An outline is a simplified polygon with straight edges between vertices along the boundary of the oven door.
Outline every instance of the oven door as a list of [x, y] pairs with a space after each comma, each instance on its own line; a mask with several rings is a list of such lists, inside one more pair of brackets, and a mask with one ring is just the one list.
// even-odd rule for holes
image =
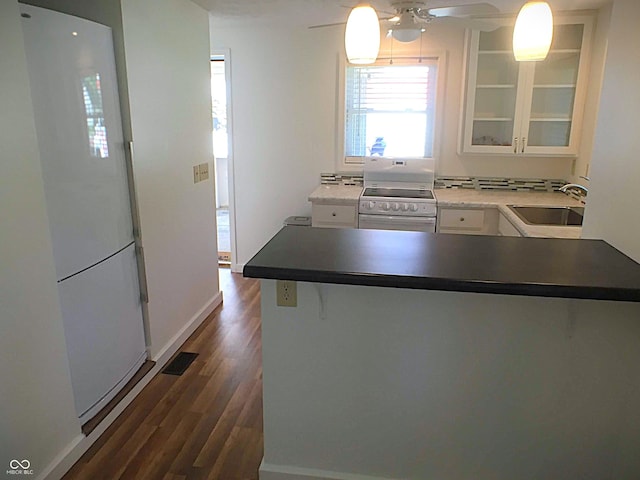
[[359, 229], [366, 229], [392, 230], [413, 231], [419, 231], [436, 233], [436, 217], [391, 216], [381, 215], [359, 214]]

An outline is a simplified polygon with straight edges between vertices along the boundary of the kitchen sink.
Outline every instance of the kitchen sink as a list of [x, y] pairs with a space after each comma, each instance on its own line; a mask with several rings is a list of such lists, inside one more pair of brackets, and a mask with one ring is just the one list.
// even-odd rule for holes
[[566, 226], [581, 226], [583, 221], [584, 207], [554, 207], [507, 205], [523, 222], [529, 225]]

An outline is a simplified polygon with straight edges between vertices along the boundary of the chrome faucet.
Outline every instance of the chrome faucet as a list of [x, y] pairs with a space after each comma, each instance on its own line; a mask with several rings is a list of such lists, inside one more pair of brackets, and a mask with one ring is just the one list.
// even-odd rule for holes
[[560, 191], [564, 193], [571, 189], [576, 190], [578, 190], [582, 195], [586, 196], [588, 192], [588, 190], [585, 186], [578, 184], [573, 183], [569, 183], [561, 187], [559, 190]]

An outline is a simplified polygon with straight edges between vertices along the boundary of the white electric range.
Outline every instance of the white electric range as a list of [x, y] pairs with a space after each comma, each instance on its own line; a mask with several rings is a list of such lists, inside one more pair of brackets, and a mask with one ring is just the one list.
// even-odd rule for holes
[[434, 160], [423, 158], [366, 157], [364, 167], [364, 189], [359, 201], [359, 228], [366, 229], [401, 230], [435, 232], [437, 211], [435, 198], [433, 194], [434, 178]]

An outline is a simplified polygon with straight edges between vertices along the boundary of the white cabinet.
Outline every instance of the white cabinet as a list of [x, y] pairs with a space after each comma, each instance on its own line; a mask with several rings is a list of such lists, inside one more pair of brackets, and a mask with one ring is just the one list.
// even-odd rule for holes
[[448, 233], [474, 235], [492, 235], [496, 233], [497, 229], [497, 217], [498, 211], [494, 208], [481, 209], [463, 208], [439, 208], [437, 218], [437, 233]]
[[358, 218], [357, 205], [320, 204], [312, 203], [312, 227], [342, 228], [358, 228]]
[[522, 236], [512, 223], [501, 213], [499, 214], [498, 229], [498, 234], [501, 236], [505, 236], [518, 237]]
[[554, 39], [547, 59], [540, 62], [515, 62], [512, 50], [513, 23], [506, 24], [491, 32], [471, 31], [468, 37], [467, 56], [466, 100], [462, 127], [461, 152], [477, 154], [542, 155], [554, 156], [565, 155], [577, 155], [587, 77], [592, 27], [592, 16], [555, 18]]

